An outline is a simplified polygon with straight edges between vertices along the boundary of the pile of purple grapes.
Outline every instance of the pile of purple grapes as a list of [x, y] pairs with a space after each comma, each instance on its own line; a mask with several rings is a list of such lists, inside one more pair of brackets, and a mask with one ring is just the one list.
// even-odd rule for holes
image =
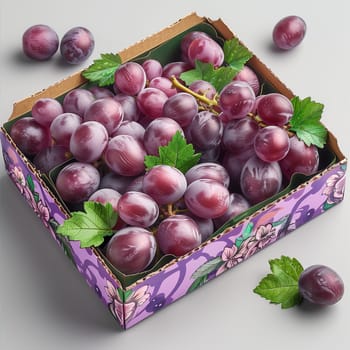
[[[148, 59], [140, 63], [128, 62], [121, 64], [115, 72], [113, 85], [106, 87], [88, 85], [68, 92], [61, 102], [51, 98], [40, 98], [33, 106], [31, 115], [17, 120], [9, 132], [19, 148], [42, 173], [48, 173], [57, 166], [61, 167], [55, 182], [58, 194], [72, 211], [86, 201], [110, 203], [119, 216], [113, 237], [106, 243], [105, 253], [110, 262], [124, 274], [138, 273], [148, 268], [159, 253], [182, 256], [200, 245], [227, 221], [246, 211], [250, 207], [275, 195], [288, 183], [295, 172], [311, 175], [319, 169], [319, 150], [314, 146], [307, 146], [288, 130], [288, 123], [293, 114], [293, 105], [285, 96], [277, 92], [261, 94], [261, 83], [256, 73], [247, 65], [219, 93], [209, 81], [198, 80], [187, 86], [181, 79], [181, 73], [192, 70], [197, 60], [219, 67], [223, 64], [224, 54], [221, 46], [204, 32], [190, 32], [183, 37], [180, 48], [182, 60], [163, 65], [155, 59]], [[160, 147], [167, 145], [178, 133], [201, 154], [199, 163], [184, 172], [163, 163], [146, 170], [145, 155], [158, 156]]]

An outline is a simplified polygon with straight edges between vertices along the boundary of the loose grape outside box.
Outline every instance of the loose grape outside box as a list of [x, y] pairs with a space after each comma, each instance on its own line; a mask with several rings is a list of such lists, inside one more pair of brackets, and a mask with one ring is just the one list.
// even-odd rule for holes
[[[196, 248], [179, 257], [165, 255], [151, 264], [147, 271], [130, 275], [126, 275], [115, 269], [106, 257], [103, 249], [99, 247], [90, 247], [82, 248], [79, 241], [72, 240], [56, 231], [72, 215], [70, 210], [60, 197], [55, 187], [56, 169], [48, 175], [36, 169], [31, 158], [25, 156], [10, 136], [11, 127], [18, 119], [30, 116], [33, 104], [39, 99], [45, 97], [55, 98], [61, 101], [68, 92], [79, 87], [86, 87], [88, 83], [81, 71], [48, 88], [15, 104], [10, 120], [1, 127], [1, 139], [5, 166], [9, 176], [25, 199], [56, 241], [106, 306], [122, 329], [128, 329], [157, 311], [198, 288], [291, 232], [311, 219], [323, 213], [343, 200], [347, 160], [338, 147], [336, 139], [328, 129], [326, 145], [319, 152], [319, 167], [317, 172], [312, 175], [295, 174], [282, 190], [268, 199], [254, 205], [244, 212], [227, 222]], [[142, 62], [148, 58], [155, 58], [163, 64], [180, 60], [179, 50], [181, 39], [191, 31], [203, 31], [220, 44], [235, 37], [231, 31], [222, 21], [201, 17], [196, 14], [190, 14], [156, 34], [118, 53], [122, 62], [131, 61]], [[264, 93], [279, 92], [291, 100], [294, 95], [253, 53], [247, 64], [258, 76]]]

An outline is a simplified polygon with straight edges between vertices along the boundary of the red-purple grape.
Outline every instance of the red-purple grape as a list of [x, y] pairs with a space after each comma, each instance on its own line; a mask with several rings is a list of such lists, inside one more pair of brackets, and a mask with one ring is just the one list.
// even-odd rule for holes
[[325, 305], [332, 305], [338, 302], [342, 297], [344, 293], [344, 284], [340, 276], [332, 269], [323, 265], [312, 265], [304, 270], [299, 277], [299, 291], [303, 298], [314, 304]]
[[108, 98], [102, 98], [95, 101], [88, 107], [84, 114], [84, 121], [96, 121], [102, 124], [106, 129], [109, 135], [110, 135], [119, 127], [123, 120], [123, 110], [121, 104], [112, 98], [106, 97]]
[[74, 113], [62, 113], [53, 120], [50, 126], [51, 135], [57, 145], [61, 145], [69, 149], [70, 140], [71, 136], [76, 129], [80, 126], [82, 122], [82, 118], [78, 115]]
[[86, 60], [92, 53], [94, 48], [95, 44], [94, 38], [92, 34], [87, 28], [81, 27], [74, 27], [65, 33], [61, 41], [60, 46], [60, 51], [63, 58], [67, 63], [72, 64], [79, 64]]
[[289, 50], [299, 45], [304, 38], [306, 31], [306, 23], [302, 18], [298, 16], [292, 15], [293, 16], [288, 16], [281, 19], [275, 26], [273, 30], [273, 41], [276, 46], [280, 49], [285, 50]]
[[195, 181], [199, 179], [210, 179], [215, 180], [221, 183], [228, 188], [230, 180], [229, 175], [225, 168], [221, 165], [217, 163], [209, 162], [204, 162], [196, 165], [190, 168], [185, 174], [186, 179], [188, 185]]
[[221, 216], [225, 213], [229, 206], [229, 192], [227, 188], [221, 183], [215, 180], [209, 179], [200, 179], [193, 182], [188, 186], [184, 195], [184, 199], [187, 207], [192, 213], [202, 218], [215, 218]]
[[158, 60], [154, 59], [146, 59], [142, 64], [142, 66], [146, 74], [146, 77], [148, 81], [151, 81], [153, 78], [162, 76], [163, 68], [161, 64]]
[[285, 157], [281, 160], [279, 162], [282, 172], [286, 179], [289, 180], [294, 173], [301, 173], [307, 175], [311, 175], [315, 173], [318, 169], [319, 163], [319, 154], [316, 146], [313, 145], [307, 146], [303, 141], [299, 140], [297, 136], [293, 136], [290, 140], [290, 146], [289, 151]]
[[171, 254], [177, 256], [181, 256], [187, 253], [193, 249], [199, 246], [201, 242], [201, 236], [199, 232], [199, 228], [196, 222], [191, 218], [185, 215], [174, 215], [165, 219], [159, 224], [156, 235], [156, 238], [159, 248], [163, 254]]
[[46, 127], [50, 127], [50, 125], [55, 118], [59, 115], [63, 113], [63, 108], [61, 104], [56, 100], [52, 98], [39, 98], [34, 104], [31, 112], [34, 119], [40, 124]]
[[288, 123], [292, 116], [294, 111], [293, 106], [291, 102], [288, 98], [283, 95], [279, 93], [269, 93], [260, 98], [257, 107], [257, 113], [264, 123], [269, 125], [282, 126]]
[[52, 57], [56, 52], [59, 46], [59, 38], [56, 32], [50, 27], [42, 24], [32, 26], [25, 31], [22, 38], [22, 46], [24, 54], [30, 58], [41, 61], [46, 60]]
[[169, 118], [161, 117], [153, 120], [149, 124], [145, 130], [144, 137], [144, 145], [148, 154], [155, 155], [159, 155], [158, 151], [160, 146], [166, 146], [169, 142], [178, 131], [183, 135], [183, 131], [181, 127], [175, 120]]
[[65, 96], [63, 100], [63, 106], [64, 112], [75, 113], [82, 117], [84, 116], [85, 112], [90, 105], [95, 101], [95, 97], [89, 90], [81, 88], [77, 88], [68, 92]]
[[156, 241], [152, 233], [144, 228], [136, 227], [125, 227], [115, 233], [107, 244], [106, 253], [107, 258], [115, 268], [125, 274], [133, 274], [141, 272], [147, 268], [154, 259], [157, 247]]
[[255, 101], [255, 94], [252, 88], [247, 82], [243, 81], [233, 81], [225, 86], [222, 90], [219, 97], [219, 105], [229, 120], [236, 119], [240, 119], [246, 116], [253, 109]]
[[155, 119], [161, 117], [163, 111], [163, 107], [168, 98], [168, 96], [162, 91], [156, 88], [149, 87], [144, 89], [138, 94], [136, 99], [137, 105], [141, 112], [146, 116], [151, 119]]
[[135, 62], [126, 62], [118, 67], [114, 75], [115, 79], [114, 85], [117, 89], [119, 91], [125, 94], [133, 96], [137, 95], [144, 88], [146, 84], [146, 74], [142, 66]]
[[50, 132], [49, 129], [43, 126], [37, 122], [34, 118], [30, 117], [25, 117], [18, 120], [11, 126], [10, 135], [17, 146], [26, 156], [33, 156], [37, 154], [41, 151], [49, 146], [51, 142]]
[[100, 175], [98, 171], [95, 167], [90, 164], [78, 162], [74, 162], [67, 165], [63, 168], [59, 172], [55, 182], [56, 188], [59, 194], [63, 200], [69, 203], [80, 203], [86, 200], [98, 189], [100, 181]]
[[99, 159], [102, 155], [107, 145], [108, 141], [108, 133], [105, 127], [100, 123], [96, 121], [86, 121], [77, 127], [71, 136], [69, 148], [74, 157], [80, 162], [91, 163]]
[[127, 176], [137, 176], [141, 174], [145, 171], [144, 159], [146, 152], [142, 144], [139, 143], [136, 139], [129, 135], [117, 135], [110, 140], [105, 150], [104, 155], [104, 159], [108, 167], [115, 172], [120, 175]]
[[252, 156], [245, 164], [241, 172], [240, 180], [242, 192], [244, 196], [251, 204], [255, 204], [267, 199], [276, 194], [280, 191], [282, 182], [282, 174], [278, 162], [265, 162], [256, 156]]
[[287, 154], [289, 150], [290, 146], [290, 142], [288, 134], [286, 130], [277, 126], [270, 125], [266, 127], [259, 130], [256, 135], [254, 141], [254, 148], [256, 153], [259, 158], [266, 162], [271, 162], [278, 161], [284, 158]]
[[186, 190], [187, 184], [186, 179], [184, 175], [181, 171], [176, 168], [172, 167], [168, 165], [157, 165], [150, 169], [145, 175], [143, 179], [143, 191], [149, 195], [160, 205], [168, 204], [172, 204], [179, 200], [182, 197]]
[[159, 212], [159, 208], [156, 202], [150, 196], [145, 193], [136, 191], [126, 191], [121, 197], [118, 204], [118, 211], [119, 215], [123, 221], [129, 225], [141, 227], [145, 228], [149, 227], [155, 223], [158, 218]]
[[260, 90], [260, 83], [258, 78], [256, 74], [251, 68], [246, 65], [245, 65], [241, 71], [235, 76], [233, 80], [236, 81], [244, 81], [248, 83], [252, 88], [256, 96], [259, 94]]
[[184, 92], [180, 92], [175, 95], [170, 97], [165, 103], [163, 107], [163, 117], [171, 118], [177, 122], [181, 127], [185, 127], [189, 125], [198, 112], [198, 105], [196, 100], [193, 96], [189, 94]]

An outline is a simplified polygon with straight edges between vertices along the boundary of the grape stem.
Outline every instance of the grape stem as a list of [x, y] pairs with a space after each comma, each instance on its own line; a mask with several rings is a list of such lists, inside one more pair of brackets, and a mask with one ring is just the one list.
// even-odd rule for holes
[[175, 76], [171, 76], [170, 79], [174, 87], [182, 91], [192, 95], [194, 97], [198, 100], [204, 103], [209, 106], [218, 106], [218, 103], [216, 99], [210, 99], [203, 95], [198, 94], [182, 84]]

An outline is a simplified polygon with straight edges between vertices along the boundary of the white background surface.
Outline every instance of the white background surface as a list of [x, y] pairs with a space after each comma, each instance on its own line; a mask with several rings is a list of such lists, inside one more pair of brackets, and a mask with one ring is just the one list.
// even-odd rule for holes
[[[125, 332], [120, 331], [112, 317], [54, 242], [39, 220], [23, 200], [5, 173], [2, 159], [0, 162], [0, 349], [8, 350], [27, 349], [145, 349], [213, 349], [219, 347], [229, 349], [350, 349], [350, 261], [349, 257], [350, 235], [348, 223], [349, 211], [349, 196], [347, 192], [344, 202], [210, 283]], [[0, 124], [7, 120], [14, 102], [42, 89], [91, 63], [100, 53], [118, 51], [143, 38], [158, 31], [193, 11], [215, 19], [219, 17], [300, 97], [310, 97], [325, 104], [324, 123], [338, 138], [342, 150], [348, 157], [350, 148], [349, 83], [350, 30], [349, 19], [350, 8], [348, 0], [318, 1], [219, 1], [166, 1], [106, 1], [38, 1], [0, 0]], [[331, 307], [310, 310], [297, 307], [286, 311], [268, 303], [251, 291], [268, 271], [268, 260], [283, 255], [295, 256], [305, 266], [318, 263], [331, 266], [342, 276], [346, 288], [344, 297], [338, 304]], [[83, 66], [69, 66], [63, 64], [57, 55], [50, 61], [42, 63], [31, 62], [21, 55], [21, 36], [29, 26], [40, 23], [48, 24], [56, 30], [61, 38], [69, 28], [79, 25], [85, 26], [93, 32], [96, 42], [94, 53]], [[303, 44], [292, 51], [278, 54], [271, 46], [271, 33], [274, 25], [281, 17], [295, 13], [303, 18], [309, 27]]]

